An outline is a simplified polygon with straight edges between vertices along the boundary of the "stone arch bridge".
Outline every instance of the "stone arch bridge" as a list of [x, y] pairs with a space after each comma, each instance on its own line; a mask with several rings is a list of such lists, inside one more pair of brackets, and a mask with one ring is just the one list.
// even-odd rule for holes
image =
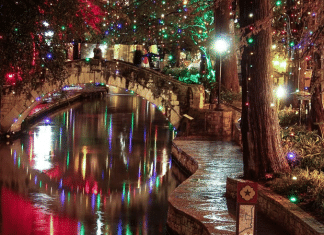
[[78, 60], [67, 62], [66, 66], [68, 73], [66, 80], [54, 83], [48, 82], [41, 84], [35, 89], [25, 88], [25, 92], [17, 95], [10, 91], [10, 87], [2, 89], [4, 93], [1, 97], [1, 117], [0, 115], [1, 126], [0, 133], [8, 133], [21, 130], [21, 125], [28, 116], [32, 109], [50, 94], [62, 90], [62, 87], [68, 85], [75, 85], [89, 83], [100, 83], [130, 90], [143, 97], [152, 103], [163, 108], [163, 111], [167, 116], [169, 120], [174, 127], [178, 128], [180, 121], [183, 116], [190, 108], [199, 109], [203, 108], [204, 104], [204, 87], [201, 85], [191, 85], [180, 82], [168, 76], [149, 68], [138, 68], [127, 62], [115, 60], [111, 61], [93, 59], [89, 61], [85, 60]]

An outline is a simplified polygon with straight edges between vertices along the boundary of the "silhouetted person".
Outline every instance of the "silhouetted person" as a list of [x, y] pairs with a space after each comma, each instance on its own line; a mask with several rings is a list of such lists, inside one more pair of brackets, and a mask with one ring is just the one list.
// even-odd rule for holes
[[148, 53], [145, 55], [144, 56], [148, 57], [149, 64], [150, 68], [154, 68], [153, 57], [159, 56], [157, 54], [151, 53], [149, 50]]
[[137, 46], [135, 51], [134, 54], [133, 62], [135, 66], [140, 67], [141, 67], [142, 59], [143, 54], [142, 51], [141, 51], [139, 46]]
[[96, 49], [95, 47], [93, 51], [94, 55], [94, 59], [102, 59], [102, 52], [100, 48], [99, 47], [100, 44], [99, 43], [96, 45]]

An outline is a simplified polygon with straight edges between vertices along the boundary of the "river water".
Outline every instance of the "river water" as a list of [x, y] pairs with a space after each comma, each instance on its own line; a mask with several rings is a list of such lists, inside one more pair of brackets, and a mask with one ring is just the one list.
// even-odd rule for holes
[[0, 144], [0, 181], [1, 195], [0, 208], [1, 234], [38, 235], [90, 234], [151, 235], [166, 234], [167, 200], [169, 195], [179, 183], [172, 174], [171, 143], [176, 134], [165, 117], [153, 104], [140, 97], [110, 86], [109, 94], [105, 97], [75, 103], [44, 118], [28, 129], [25, 135], [9, 144]]

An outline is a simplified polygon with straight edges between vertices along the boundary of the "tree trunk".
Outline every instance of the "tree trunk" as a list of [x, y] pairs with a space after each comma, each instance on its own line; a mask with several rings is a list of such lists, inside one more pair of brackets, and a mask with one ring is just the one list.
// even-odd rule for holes
[[[230, 39], [229, 41], [230, 45], [229, 49], [230, 53], [222, 57], [222, 67], [221, 71], [222, 81], [222, 85], [227, 89], [237, 94], [240, 90], [238, 77], [237, 64], [237, 60], [236, 49], [234, 40], [234, 25], [233, 20], [230, 14], [231, 8], [230, 10], [231, 1], [225, 0], [221, 0], [219, 6], [215, 10], [215, 26], [216, 36], [221, 34], [226, 35]], [[219, 68], [219, 59], [217, 55], [216, 64], [215, 68]], [[220, 70], [216, 69], [216, 78], [219, 78], [219, 71]]]
[[[320, 74], [321, 66], [321, 59], [320, 61], [321, 56], [319, 52], [315, 52], [313, 57], [315, 61], [311, 80], [310, 90], [312, 95], [311, 98], [310, 123], [311, 121], [310, 126], [312, 130], [316, 130], [320, 131], [318, 124], [320, 123], [323, 124], [324, 120], [324, 112], [321, 94], [321, 72]], [[322, 134], [324, 133], [319, 133]]]
[[267, 0], [253, 0], [248, 3], [244, 0], [240, 0], [240, 5], [244, 8], [241, 16], [247, 12], [245, 7], [250, 7], [254, 15], [254, 21], [269, 19], [267, 22], [263, 22], [261, 30], [254, 36], [255, 42], [252, 48], [249, 48], [254, 55], [243, 54], [251, 57], [246, 61], [251, 61], [250, 79], [248, 86], [248, 97], [249, 103], [247, 113], [247, 120], [242, 124], [248, 126], [246, 134], [248, 146], [243, 146], [248, 148], [249, 155], [244, 157], [248, 164], [244, 166], [245, 177], [251, 179], [259, 179], [264, 177], [268, 173], [290, 172], [290, 168], [282, 150], [281, 143], [279, 122], [276, 107], [272, 107], [271, 104], [274, 103], [273, 86], [273, 81], [270, 76], [271, 57], [271, 53], [270, 49], [271, 45], [270, 2]]

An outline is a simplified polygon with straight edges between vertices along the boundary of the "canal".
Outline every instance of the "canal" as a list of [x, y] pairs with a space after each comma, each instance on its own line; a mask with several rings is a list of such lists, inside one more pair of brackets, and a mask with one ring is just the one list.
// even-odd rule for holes
[[143, 98], [111, 86], [109, 93], [103, 97], [74, 103], [47, 116], [30, 127], [26, 133], [9, 144], [0, 144], [0, 216], [1, 234], [38, 235], [49, 234], [54, 235], [75, 234], [80, 235], [101, 234], [152, 235], [167, 234], [166, 223], [168, 203], [167, 198], [179, 183], [172, 173], [173, 166], [170, 153], [172, 140], [175, 136], [175, 131], [158, 108]]

